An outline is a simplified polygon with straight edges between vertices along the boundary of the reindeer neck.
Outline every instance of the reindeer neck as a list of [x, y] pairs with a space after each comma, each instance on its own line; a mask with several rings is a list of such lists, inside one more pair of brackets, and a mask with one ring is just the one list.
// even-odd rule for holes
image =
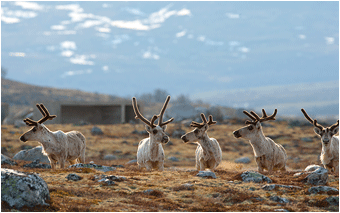
[[149, 140], [150, 147], [149, 145], [150, 150], [150, 154], [151, 154], [150, 158], [153, 159], [157, 157], [159, 152], [159, 145], [160, 143], [155, 141], [153, 137], [150, 136], [149, 138], [150, 142]]
[[265, 144], [267, 140], [263, 133], [262, 128], [254, 135], [254, 137], [249, 140], [250, 143], [253, 148], [253, 149], [255, 156], [260, 156], [267, 152], [265, 151], [267, 150], [263, 150], [267, 148], [267, 146]]
[[50, 131], [45, 125], [41, 124], [42, 128], [43, 126], [42, 132], [43, 130], [42, 135], [42, 136], [40, 140], [39, 141], [42, 145], [47, 144], [56, 144], [56, 139], [54, 133], [55, 132]]
[[200, 144], [202, 148], [205, 152], [210, 153], [212, 148], [212, 144], [211, 146], [209, 135], [208, 137], [207, 133], [204, 133], [202, 137], [198, 139], [198, 143]]

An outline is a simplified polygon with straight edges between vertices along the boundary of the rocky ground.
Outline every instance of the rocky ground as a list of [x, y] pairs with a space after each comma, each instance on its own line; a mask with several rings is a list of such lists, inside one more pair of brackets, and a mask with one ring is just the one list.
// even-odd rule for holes
[[[179, 124], [170, 124], [167, 131], [172, 141], [163, 146], [166, 157], [164, 172], [153, 171], [148, 173], [145, 169], [139, 169], [135, 163], [137, 147], [140, 140], [148, 136], [143, 134], [144, 124], [97, 125], [96, 133], [93, 125], [77, 126], [71, 125], [47, 125], [50, 130], [54, 131], [59, 129], [64, 131], [77, 130], [83, 133], [87, 139], [86, 164], [53, 171], [41, 162], [13, 160], [16, 164], [12, 165], [7, 163], [2, 164], [2, 168], [11, 169], [22, 172], [35, 173], [46, 182], [49, 192], [49, 198], [46, 203], [32, 207], [12, 207], [2, 198], [2, 211], [11, 211], [15, 209], [23, 211], [318, 211], [339, 211], [339, 174], [323, 173], [325, 182], [320, 186], [311, 184], [307, 178], [311, 172], [303, 172], [307, 166], [313, 164], [321, 165], [318, 157], [321, 151], [320, 139], [314, 134], [311, 126], [297, 126], [293, 123], [282, 121], [269, 122], [263, 128], [265, 134], [284, 146], [289, 157], [286, 172], [263, 172], [262, 175], [248, 171], [256, 171], [256, 164], [253, 157], [252, 149], [247, 140], [233, 138], [232, 131], [244, 125], [232, 120], [228, 124], [214, 125], [208, 131], [209, 136], [216, 138], [219, 142], [223, 152], [223, 161], [214, 172], [206, 177], [196, 176], [200, 173], [194, 170], [195, 166], [194, 155], [197, 144], [185, 144], [178, 138], [184, 132], [192, 129]], [[18, 137], [30, 127], [13, 128], [4, 124], [1, 128], [1, 153], [12, 159], [18, 151], [31, 149], [40, 144], [36, 142], [21, 142]]]

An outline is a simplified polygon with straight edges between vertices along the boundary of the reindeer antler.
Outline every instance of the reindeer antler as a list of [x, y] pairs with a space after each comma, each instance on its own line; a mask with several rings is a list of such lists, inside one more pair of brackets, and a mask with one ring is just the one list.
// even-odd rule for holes
[[252, 111], [249, 113], [245, 110], [242, 112], [245, 114], [254, 121], [250, 121], [248, 120], [244, 123], [249, 124], [254, 124], [254, 125], [258, 122], [262, 122], [270, 120], [275, 120], [275, 117], [277, 113], [277, 109], [275, 109], [273, 114], [270, 116], [267, 115], [264, 109], [262, 109], [262, 115], [261, 119], [254, 111]]
[[[324, 127], [322, 125], [318, 124], [316, 119], [314, 119], [314, 120], [310, 118], [310, 117], [303, 108], [301, 110], [307, 120], [311, 123], [316, 127], [320, 129], [321, 130], [323, 130]], [[333, 127], [333, 126], [336, 124], [332, 125], [332, 129]], [[337, 127], [339, 124], [338, 122]], [[334, 129], [336, 127], [335, 125]]]
[[190, 125], [192, 127], [202, 128], [202, 127], [206, 124], [210, 125], [208, 126], [216, 124], [218, 122], [214, 121], [213, 120], [213, 116], [211, 115], [209, 115], [209, 121], [207, 121], [205, 116], [202, 112], [200, 115], [203, 122], [204, 123], [200, 123], [193, 121], [192, 122]]
[[339, 120], [336, 121], [338, 122], [329, 127], [330, 129], [330, 131], [332, 131], [337, 127], [339, 126]]
[[150, 121], [148, 120], [144, 117], [143, 116], [138, 109], [137, 102], [136, 98], [134, 97], [133, 96], [132, 100], [134, 112], [135, 112], [136, 116], [136, 117], [134, 118], [139, 119], [147, 125], [151, 127], [152, 128], [156, 127], [155, 126], [154, 124], [155, 120], [159, 117], [156, 115], [154, 115]]
[[46, 121], [49, 120], [51, 120], [55, 118], [56, 117], [58, 116], [54, 115], [50, 115], [50, 114], [44, 105], [42, 103], [40, 104], [36, 104], [37, 107], [43, 116], [44, 117], [39, 120], [40, 121], [35, 121], [29, 118], [27, 118], [23, 120], [26, 124], [26, 125], [31, 126], [37, 126], [39, 122], [39, 124], [41, 124]]
[[159, 115], [158, 114], [159, 118], [158, 124], [160, 127], [165, 125], [173, 121], [174, 119], [175, 118], [170, 118], [168, 121], [164, 122], [162, 122], [164, 113], [170, 100], [170, 96], [167, 96], [167, 98], [163, 106]]

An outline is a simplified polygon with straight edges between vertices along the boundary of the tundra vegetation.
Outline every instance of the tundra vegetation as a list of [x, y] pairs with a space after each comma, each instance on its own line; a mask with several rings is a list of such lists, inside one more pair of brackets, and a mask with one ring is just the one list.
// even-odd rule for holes
[[[41, 178], [45, 180], [49, 188], [50, 194], [49, 206], [37, 206], [33, 208], [24, 207], [19, 211], [59, 211], [63, 212], [78, 211], [110, 211], [255, 211], [280, 211], [284, 210], [293, 211], [339, 211], [338, 202], [338, 192], [314, 193], [307, 191], [314, 186], [302, 181], [307, 175], [294, 176], [299, 170], [303, 170], [310, 164], [322, 165], [319, 157], [321, 148], [320, 139], [311, 129], [310, 125], [289, 125], [288, 121], [278, 120], [265, 127], [263, 132], [285, 148], [288, 156], [286, 164], [286, 171], [274, 172], [264, 171], [260, 173], [273, 180], [271, 184], [284, 185], [290, 185], [295, 187], [276, 187], [272, 190], [265, 190], [261, 188], [268, 183], [243, 182], [241, 175], [244, 171], [258, 170], [252, 148], [246, 140], [233, 137], [233, 131], [244, 126], [244, 121], [232, 120], [209, 127], [209, 134], [218, 140], [222, 151], [222, 160], [220, 164], [214, 171], [217, 179], [203, 178], [196, 176], [198, 172], [195, 168], [195, 151], [197, 144], [184, 144], [180, 138], [170, 137], [170, 141], [163, 146], [165, 155], [164, 171], [148, 171], [138, 168], [137, 163], [127, 163], [135, 159], [139, 141], [148, 136], [140, 134], [145, 128], [145, 124], [96, 125], [103, 131], [103, 135], [91, 135], [93, 125], [75, 126], [71, 124], [50, 124], [49, 129], [59, 129], [65, 132], [75, 130], [83, 133], [87, 140], [86, 149], [86, 162], [94, 161], [94, 164], [117, 167], [114, 171], [103, 172], [90, 168], [73, 168], [53, 169], [23, 167], [27, 162], [17, 160], [17, 165], [2, 164], [2, 167], [27, 172], [39, 173]], [[36, 141], [29, 141], [24, 144], [18, 140], [20, 135], [26, 131], [27, 127], [14, 128], [8, 125], [1, 125], [1, 139], [2, 153], [12, 158], [15, 154], [24, 149], [37, 146]], [[175, 123], [169, 123], [166, 131], [169, 136], [180, 127], [186, 132], [192, 131], [192, 127], [189, 127]], [[339, 175], [334, 173], [329, 173], [327, 186], [339, 189]], [[96, 181], [101, 175], [126, 177], [114, 181], [110, 184]], [[239, 157], [249, 157], [251, 161], [247, 164], [238, 164], [233, 162]], [[6, 203], [2, 202], [2, 211], [15, 211], [15, 208], [10, 208]], [[76, 174], [82, 178], [77, 181], [66, 179], [71, 174]], [[104, 160], [107, 155], [116, 156], [108, 160]], [[178, 161], [170, 160], [174, 156]], [[136, 129], [138, 133], [132, 133]]]

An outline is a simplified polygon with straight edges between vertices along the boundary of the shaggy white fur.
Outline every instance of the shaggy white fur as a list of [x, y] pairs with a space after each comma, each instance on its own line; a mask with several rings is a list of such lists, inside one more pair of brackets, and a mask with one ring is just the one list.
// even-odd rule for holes
[[29, 141], [37, 141], [41, 144], [43, 148], [43, 152], [48, 158], [50, 162], [52, 169], [56, 169], [56, 163], [59, 162], [61, 168], [65, 168], [65, 162], [67, 161], [71, 164], [81, 163], [85, 163], [85, 155], [86, 141], [85, 136], [81, 133], [77, 131], [72, 131], [65, 133], [59, 130], [54, 132], [50, 131], [44, 124], [39, 124], [23, 134], [19, 139], [24, 142]]
[[256, 162], [258, 166], [258, 171], [261, 172], [265, 169], [269, 171], [269, 172], [277, 170], [285, 171], [286, 169], [287, 155], [285, 150], [283, 146], [274, 142], [271, 138], [264, 136], [262, 129], [261, 122], [267, 120], [275, 120], [274, 118], [276, 114], [276, 109], [272, 116], [268, 117], [267, 116], [263, 109], [263, 117], [259, 118], [252, 110], [252, 115], [244, 111], [244, 113], [250, 117], [254, 122], [245, 122], [249, 125], [242, 128], [233, 132], [234, 136], [238, 138], [242, 137], [248, 139], [253, 149], [254, 154]]
[[207, 131], [210, 125], [217, 123], [212, 120], [212, 115], [209, 116], [209, 122], [206, 121], [204, 114], [200, 114], [204, 123], [199, 124], [195, 122], [192, 122], [191, 126], [196, 127], [194, 130], [183, 135], [181, 138], [185, 143], [190, 142], [197, 142], [198, 144], [195, 154], [196, 158], [196, 170], [202, 171], [207, 168], [212, 171], [219, 165], [222, 160], [222, 151], [219, 144], [217, 140], [213, 138], [208, 138]]

